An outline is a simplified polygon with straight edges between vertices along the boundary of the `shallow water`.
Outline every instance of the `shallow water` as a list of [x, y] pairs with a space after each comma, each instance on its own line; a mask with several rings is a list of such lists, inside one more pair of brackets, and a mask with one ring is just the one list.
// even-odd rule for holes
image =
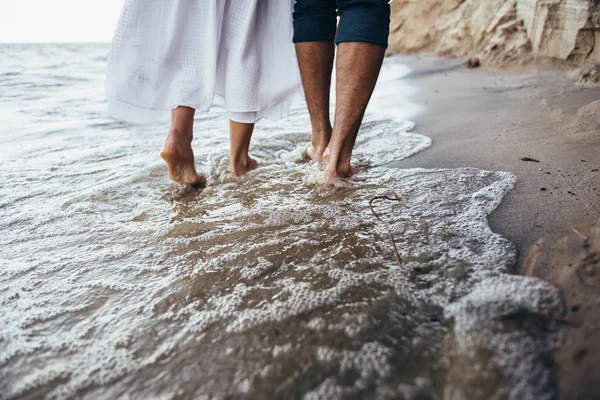
[[550, 357], [553, 321], [563, 309], [556, 289], [536, 280], [508, 275], [515, 260], [515, 246], [490, 230], [486, 219], [516, 182], [514, 175], [473, 169], [438, 170], [385, 168], [387, 164], [407, 157], [432, 145], [427, 137], [410, 132], [415, 126], [403, 119], [419, 108], [408, 101], [412, 88], [401, 79], [410, 71], [396, 58], [386, 59], [383, 74], [357, 143], [355, 163], [369, 166], [368, 171], [332, 190], [321, 188], [318, 167], [299, 161], [308, 138], [308, 120], [304, 107], [296, 106], [287, 120], [260, 122], [251, 151], [264, 165], [244, 178], [228, 175], [227, 123], [221, 110], [198, 116], [195, 149], [200, 169], [208, 174], [208, 188], [199, 192], [170, 184], [158, 154], [166, 126], [129, 126], [104, 117], [103, 82], [105, 46], [0, 46], [0, 175], [0, 398], [223, 398], [342, 399], [349, 398], [414, 399], [555, 398], [555, 387]]

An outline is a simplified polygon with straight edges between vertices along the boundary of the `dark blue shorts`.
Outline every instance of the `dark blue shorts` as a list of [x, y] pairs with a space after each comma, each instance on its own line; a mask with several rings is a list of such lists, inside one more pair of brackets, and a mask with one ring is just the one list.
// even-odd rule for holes
[[[390, 9], [389, 0], [296, 0], [294, 7], [294, 43], [318, 41], [334, 41], [338, 44], [344, 42], [362, 42], [371, 43], [387, 47], [390, 27]], [[340, 16], [339, 27], [336, 20], [338, 16]]]

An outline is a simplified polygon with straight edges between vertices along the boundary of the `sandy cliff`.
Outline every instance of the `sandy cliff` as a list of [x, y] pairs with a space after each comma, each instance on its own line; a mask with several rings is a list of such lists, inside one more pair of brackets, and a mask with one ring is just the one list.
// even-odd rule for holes
[[407, 53], [422, 51], [432, 52], [437, 54], [460, 57], [470, 55], [477, 56], [489, 64], [525, 63], [533, 60], [546, 59], [563, 60], [579, 64], [600, 63], [600, 0], [393, 0], [392, 5], [392, 32], [389, 51]]

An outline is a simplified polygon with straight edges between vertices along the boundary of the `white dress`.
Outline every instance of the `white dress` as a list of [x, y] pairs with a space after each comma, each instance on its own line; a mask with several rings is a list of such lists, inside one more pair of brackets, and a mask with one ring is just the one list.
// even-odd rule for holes
[[214, 105], [224, 106], [229, 112], [230, 118], [240, 122], [254, 122], [264, 117], [278, 119], [287, 115], [291, 101], [303, 99], [300, 78], [292, 38], [293, 31], [292, 20], [293, 0], [127, 0], [123, 10], [109, 55], [106, 85], [109, 115], [120, 120], [138, 123], [167, 119], [170, 115], [170, 110], [179, 106], [188, 106], [200, 111], [207, 111]]

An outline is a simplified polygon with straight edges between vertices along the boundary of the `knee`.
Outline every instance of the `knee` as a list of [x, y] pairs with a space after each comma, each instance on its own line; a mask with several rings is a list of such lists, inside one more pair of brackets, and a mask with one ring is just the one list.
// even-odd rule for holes
[[340, 0], [338, 12], [340, 16], [340, 21], [336, 41], [338, 44], [344, 42], [362, 42], [371, 43], [387, 47], [390, 28], [390, 5], [388, 0]]
[[321, 41], [333, 41], [335, 37], [337, 21], [336, 16], [336, 0], [296, 0], [294, 6], [294, 11], [293, 15], [294, 21], [294, 43], [302, 42]]

